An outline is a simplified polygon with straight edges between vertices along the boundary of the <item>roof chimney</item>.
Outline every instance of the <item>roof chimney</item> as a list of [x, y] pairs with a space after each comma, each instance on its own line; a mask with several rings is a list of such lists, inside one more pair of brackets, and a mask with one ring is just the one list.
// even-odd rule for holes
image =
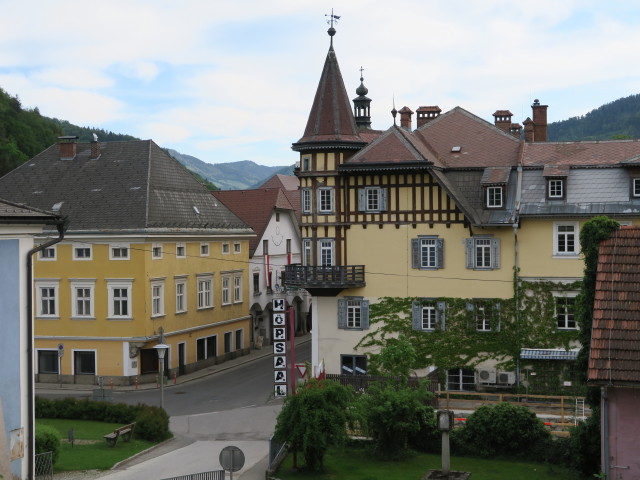
[[512, 118], [513, 114], [508, 110], [498, 110], [493, 114], [494, 118], [494, 125], [499, 128], [505, 132], [509, 132], [512, 122]]
[[534, 142], [547, 142], [547, 105], [541, 105], [538, 99], [535, 99], [532, 108], [533, 114]]
[[510, 133], [515, 137], [520, 138], [521, 136], [522, 130], [522, 126], [518, 123], [512, 123], [509, 128], [509, 133]]
[[409, 108], [405, 106], [398, 112], [400, 113], [401, 121], [401, 127], [409, 131], [409, 133], [412, 129], [412, 120], [411, 118], [414, 112]]
[[57, 138], [60, 140], [60, 160], [70, 160], [76, 157], [77, 149], [77, 144], [78, 136], [61, 136]]
[[441, 113], [441, 109], [437, 106], [420, 106], [417, 110], [417, 128], [419, 128], [425, 124], [438, 117]]
[[90, 159], [97, 159], [99, 158], [101, 154], [100, 147], [97, 134], [93, 133], [93, 141], [91, 142], [91, 146]]
[[529, 118], [528, 118], [523, 122], [524, 126], [524, 130], [525, 142], [530, 143], [534, 141], [534, 128], [533, 121]]

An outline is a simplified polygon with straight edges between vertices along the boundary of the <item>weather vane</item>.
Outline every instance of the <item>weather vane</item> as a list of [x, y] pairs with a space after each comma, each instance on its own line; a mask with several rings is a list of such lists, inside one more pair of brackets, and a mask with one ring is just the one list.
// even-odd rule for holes
[[334, 26], [334, 22], [337, 23], [340, 18], [340, 16], [334, 14], [332, 8], [332, 11], [330, 15], [329, 14], [325, 14], [325, 17], [329, 17], [328, 21], [327, 19], [327, 24], [329, 24], [332, 29]]

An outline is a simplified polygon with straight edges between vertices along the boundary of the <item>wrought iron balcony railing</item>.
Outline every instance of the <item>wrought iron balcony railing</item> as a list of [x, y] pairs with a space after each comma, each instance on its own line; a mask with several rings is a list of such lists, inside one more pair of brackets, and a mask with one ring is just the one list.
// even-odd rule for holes
[[296, 287], [303, 288], [311, 292], [321, 293], [323, 289], [328, 291], [326, 293], [331, 294], [330, 291], [340, 291], [344, 289], [362, 287], [366, 286], [365, 279], [364, 265], [332, 266], [305, 266], [298, 264], [294, 264], [285, 266], [284, 282], [287, 287]]

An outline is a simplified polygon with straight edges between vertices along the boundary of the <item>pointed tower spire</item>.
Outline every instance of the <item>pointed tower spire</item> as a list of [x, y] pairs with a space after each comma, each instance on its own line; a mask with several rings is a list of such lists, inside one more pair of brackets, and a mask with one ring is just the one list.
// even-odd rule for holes
[[358, 127], [362, 130], [370, 129], [371, 124], [370, 109], [371, 98], [366, 97], [368, 90], [363, 83], [363, 69], [361, 66], [360, 71], [360, 86], [355, 90], [358, 95], [353, 101], [355, 114], [355, 120]]
[[341, 148], [360, 149], [367, 143], [360, 138], [351, 106], [333, 47], [333, 37], [336, 31], [333, 25], [340, 16], [334, 15], [332, 11], [328, 33], [331, 38], [330, 46], [303, 136], [291, 146], [294, 151], [301, 151], [311, 149]]

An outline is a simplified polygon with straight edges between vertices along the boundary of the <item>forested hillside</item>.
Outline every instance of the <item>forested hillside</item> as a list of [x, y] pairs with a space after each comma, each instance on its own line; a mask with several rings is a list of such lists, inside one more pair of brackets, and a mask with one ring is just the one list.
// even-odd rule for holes
[[636, 94], [608, 103], [582, 116], [572, 118], [562, 121], [548, 124], [548, 135], [549, 141], [607, 140], [625, 138], [640, 138], [640, 94]]

